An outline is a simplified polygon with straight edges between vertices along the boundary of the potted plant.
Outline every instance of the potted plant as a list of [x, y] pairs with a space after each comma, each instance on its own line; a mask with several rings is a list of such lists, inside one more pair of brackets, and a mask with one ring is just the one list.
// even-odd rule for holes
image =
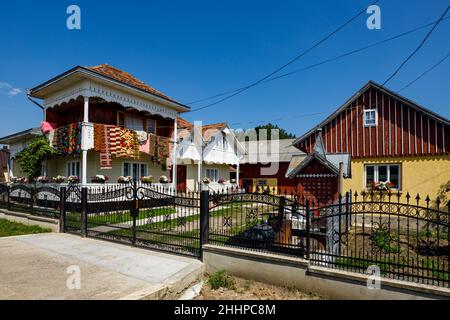
[[27, 183], [28, 181], [29, 180], [25, 177], [11, 177], [11, 181], [14, 183]]
[[236, 183], [236, 179], [230, 179], [230, 183], [235, 184]]
[[97, 175], [93, 177], [92, 176], [91, 181], [93, 183], [105, 183], [110, 179], [107, 176], [103, 175]]
[[162, 175], [159, 179], [160, 183], [168, 183], [169, 181], [170, 180], [166, 177], [168, 176]]
[[36, 182], [43, 183], [47, 183], [49, 182], [49, 178], [45, 176], [40, 176], [36, 178]]
[[203, 178], [203, 183], [205, 184], [209, 184], [211, 182], [210, 178], [206, 177]]
[[226, 181], [223, 177], [220, 177], [218, 181], [218, 183], [224, 184]]
[[386, 182], [379, 182], [374, 184], [374, 188], [373, 189], [381, 191], [389, 191], [393, 185], [394, 184], [388, 181], [384, 181]]
[[132, 177], [130, 176], [119, 176], [118, 179], [118, 183], [130, 183], [132, 181]]
[[52, 180], [52, 182], [57, 183], [64, 183], [66, 179], [66, 177], [58, 175], [57, 177], [53, 177]]
[[76, 184], [80, 182], [80, 180], [78, 176], [69, 176], [67, 179], [69, 184]]
[[145, 176], [141, 177], [141, 182], [144, 183], [152, 183], [153, 177], [154, 176], [148, 175], [150, 176]]

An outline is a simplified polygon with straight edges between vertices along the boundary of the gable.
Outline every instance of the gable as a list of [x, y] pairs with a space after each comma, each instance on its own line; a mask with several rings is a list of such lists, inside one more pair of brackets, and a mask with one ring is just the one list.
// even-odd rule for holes
[[[448, 120], [373, 82], [369, 82], [364, 88], [359, 91], [332, 115], [313, 129], [298, 139], [294, 143], [300, 150], [309, 153], [314, 149], [317, 130], [321, 129], [324, 147], [327, 153], [350, 153], [353, 158], [372, 157], [386, 157], [432, 155], [440, 155], [447, 154], [450, 150], [450, 129]], [[370, 127], [364, 126], [363, 119], [364, 110], [376, 110], [377, 125]]]

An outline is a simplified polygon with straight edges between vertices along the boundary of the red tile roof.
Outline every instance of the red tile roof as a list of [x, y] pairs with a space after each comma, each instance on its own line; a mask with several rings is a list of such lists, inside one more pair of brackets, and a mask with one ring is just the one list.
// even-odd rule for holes
[[176, 102], [176, 101], [159, 91], [151, 87], [135, 77], [130, 74], [119, 69], [111, 66], [107, 64], [100, 64], [102, 65], [86, 67], [88, 69], [106, 76], [139, 89], [149, 92], [160, 97], [171, 101]]
[[[214, 124], [204, 125], [202, 127], [202, 134], [205, 141], [209, 141], [212, 136], [222, 129], [228, 124], [224, 123], [216, 123], [218, 124]], [[192, 123], [180, 117], [177, 118], [178, 127], [181, 129], [191, 130], [194, 126]]]
[[177, 120], [178, 127], [182, 129], [186, 129], [188, 130], [192, 129], [193, 125], [192, 123], [180, 117], [178, 117]]

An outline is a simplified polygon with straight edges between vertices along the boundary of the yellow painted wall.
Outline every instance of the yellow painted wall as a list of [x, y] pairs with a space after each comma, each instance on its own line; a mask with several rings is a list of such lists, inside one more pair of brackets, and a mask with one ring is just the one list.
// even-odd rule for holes
[[433, 201], [435, 199], [442, 185], [450, 181], [450, 156], [411, 157], [391, 158], [377, 158], [351, 159], [351, 178], [344, 180], [344, 191], [360, 192], [365, 190], [364, 166], [371, 164], [400, 164], [401, 176], [401, 191], [405, 196], [408, 191], [414, 198], [418, 192], [423, 200], [428, 194]]
[[[258, 191], [265, 190], [268, 186], [272, 194], [272, 191], [275, 187], [275, 190], [277, 190], [278, 184], [278, 179], [276, 178], [253, 178], [253, 188], [252, 192], [256, 192]], [[260, 188], [258, 188], [260, 180], [266, 180], [265, 184], [267, 185], [265, 186], [262, 185], [262, 183]]]
[[[155, 182], [158, 182], [160, 176], [165, 175], [170, 179], [170, 170], [162, 171], [162, 165], [153, 163], [149, 155], [141, 153], [140, 160], [132, 160], [124, 158], [119, 158], [113, 157], [112, 169], [100, 169], [100, 155], [98, 152], [88, 151], [88, 157], [87, 180], [89, 183], [91, 178], [97, 174], [105, 175], [109, 177], [109, 182], [117, 182], [117, 178], [122, 175], [122, 162], [138, 162], [147, 164], [148, 174], [153, 176]], [[57, 156], [47, 161], [47, 175], [50, 177], [54, 177], [58, 175], [67, 176], [67, 163], [70, 161], [81, 161], [81, 159], [76, 159], [67, 157]]]
[[[188, 190], [193, 191], [197, 191], [198, 179], [198, 169], [197, 164], [186, 164], [187, 170], [186, 177], [186, 185]], [[202, 180], [206, 175], [206, 168], [214, 168], [218, 169], [219, 173], [219, 177], [223, 177], [226, 181], [230, 180], [230, 175], [229, 166], [224, 164], [210, 164], [212, 165], [203, 164], [202, 169]]]

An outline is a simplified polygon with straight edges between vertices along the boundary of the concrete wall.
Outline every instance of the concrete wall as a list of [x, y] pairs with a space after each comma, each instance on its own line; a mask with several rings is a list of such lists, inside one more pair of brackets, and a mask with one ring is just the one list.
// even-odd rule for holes
[[48, 228], [55, 232], [59, 232], [59, 219], [53, 219], [44, 217], [40, 217], [31, 215], [24, 213], [14, 212], [8, 211], [4, 209], [0, 209], [0, 218], [15, 222], [21, 223], [27, 225], [37, 225], [43, 228]]
[[401, 191], [408, 192], [415, 196], [418, 192], [424, 200], [428, 194], [433, 201], [435, 199], [442, 185], [450, 181], [450, 155], [445, 156], [410, 157], [388, 158], [377, 158], [351, 159], [351, 179], [344, 179], [344, 191], [352, 190], [353, 192], [357, 191], [359, 193], [365, 189], [365, 179], [364, 166], [368, 164], [400, 164], [401, 168]]
[[220, 270], [224, 270], [232, 275], [256, 281], [282, 286], [293, 286], [306, 293], [312, 292], [330, 299], [376, 300], [381, 299], [450, 299], [450, 290], [441, 288], [387, 279], [381, 279], [381, 290], [372, 290], [367, 287], [367, 276], [343, 271], [314, 266], [310, 266], [307, 260], [232, 248], [208, 245], [204, 246], [203, 259], [207, 273], [212, 273]]

